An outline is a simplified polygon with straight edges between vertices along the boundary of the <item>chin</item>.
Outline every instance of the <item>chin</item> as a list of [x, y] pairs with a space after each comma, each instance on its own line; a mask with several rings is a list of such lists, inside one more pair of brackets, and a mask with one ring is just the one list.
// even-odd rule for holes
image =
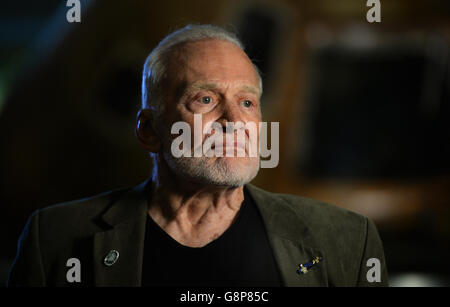
[[239, 157], [220, 157], [211, 162], [209, 171], [212, 176], [210, 177], [214, 177], [216, 182], [222, 182], [226, 185], [235, 186], [241, 186], [251, 181], [257, 174], [259, 170], [259, 158]]

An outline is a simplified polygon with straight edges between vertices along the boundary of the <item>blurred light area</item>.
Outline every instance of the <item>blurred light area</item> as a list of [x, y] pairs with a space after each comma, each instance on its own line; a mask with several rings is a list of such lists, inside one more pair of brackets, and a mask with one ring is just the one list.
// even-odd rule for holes
[[17, 46], [28, 45], [33, 38], [37, 35], [42, 27], [48, 23], [46, 19], [37, 17], [29, 18], [23, 17], [25, 18], [0, 18], [0, 46]]
[[355, 24], [348, 27], [340, 34], [339, 39], [340, 43], [345, 46], [362, 49], [374, 48], [379, 41], [379, 37], [377, 37], [375, 31], [366, 24]]
[[[51, 50], [57, 46], [66, 35], [72, 24], [67, 22], [66, 17], [67, 8], [66, 1], [58, 1], [45, 1], [24, 6], [22, 3], [10, 1], [9, 3], [2, 5], [3, 11], [0, 15], [0, 115], [5, 104], [10, 87], [14, 82], [15, 77], [25, 66], [38, 64], [43, 61], [45, 57], [51, 54]], [[92, 0], [81, 0], [81, 13], [83, 14], [92, 2]]]
[[378, 32], [366, 24], [360, 23], [354, 23], [345, 27], [345, 28], [338, 31], [332, 29], [321, 23], [314, 22], [307, 26], [306, 32], [306, 40], [310, 47], [316, 48], [331, 45], [332, 43], [340, 45], [344, 47], [362, 49], [367, 49], [376, 47], [384, 37], [381, 37]]
[[414, 200], [412, 197], [405, 199], [404, 195], [398, 192], [394, 194], [392, 191], [369, 189], [361, 189], [353, 192], [346, 200], [347, 208], [353, 211], [358, 212], [366, 216], [369, 216], [373, 219], [378, 221], [381, 220], [386, 221], [391, 220], [413, 214], [411, 212], [417, 213], [419, 210], [418, 206], [414, 206], [415, 204]]
[[21, 49], [14, 49], [16, 50], [14, 54], [11, 54], [7, 52], [0, 52], [0, 59], [7, 56], [8, 61], [0, 63], [0, 116], [1, 114], [6, 102], [8, 94], [11, 88], [12, 83], [14, 82], [14, 78], [19, 71], [23, 60], [25, 51]]
[[436, 287], [449, 286], [450, 282], [449, 280], [437, 275], [422, 273], [399, 273], [394, 275], [389, 278], [389, 282], [391, 287]]
[[[74, 24], [67, 22], [66, 15], [68, 8], [66, 5], [66, 1], [62, 1], [60, 6], [56, 8], [51, 17], [36, 37], [33, 43], [32, 49], [33, 49], [35, 53], [34, 56], [44, 56], [50, 50], [59, 44]], [[81, 16], [85, 16], [85, 13], [89, 7], [92, 4], [92, 0], [80, 0]]]
[[316, 21], [306, 24], [305, 33], [305, 40], [308, 47], [313, 50], [328, 47], [338, 47], [357, 50], [366, 50], [370, 51], [379, 48], [391, 49], [396, 48], [409, 48], [413, 51], [422, 52], [426, 52], [429, 57], [442, 61], [448, 53], [447, 44], [443, 39], [441, 34], [423, 30], [414, 30], [394, 32], [381, 32], [374, 28], [369, 23], [351, 23], [336, 29], [329, 25]]
[[313, 48], [319, 48], [324, 47], [332, 43], [333, 39], [334, 39], [333, 34], [327, 26], [321, 23], [315, 22], [309, 24], [306, 29], [305, 34], [306, 41], [309, 46]]
[[2, 2], [2, 9], [0, 12], [0, 115], [4, 107], [10, 88], [18, 74], [26, 63], [35, 60], [34, 58], [29, 56], [34, 54], [32, 51], [33, 42], [42, 30], [48, 23], [48, 18], [54, 11], [55, 7], [65, 3], [55, 0], [54, 1], [32, 2], [25, 4], [21, 2], [13, 1]]

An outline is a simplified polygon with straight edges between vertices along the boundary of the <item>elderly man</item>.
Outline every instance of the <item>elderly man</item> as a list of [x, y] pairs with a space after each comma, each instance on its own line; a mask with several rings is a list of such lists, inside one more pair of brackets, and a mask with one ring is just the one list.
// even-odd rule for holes
[[[260, 164], [259, 156], [249, 156], [249, 133], [246, 129], [246, 145], [225, 140], [227, 122], [261, 123], [260, 99], [263, 86], [258, 71], [244, 51], [241, 42], [232, 34], [221, 28], [208, 25], [190, 25], [167, 36], [150, 54], [144, 66], [142, 110], [138, 113], [136, 135], [143, 148], [153, 157], [154, 165], [150, 178], [139, 186], [105, 193], [101, 195], [39, 210], [31, 216], [19, 241], [18, 254], [10, 273], [9, 285], [43, 286], [104, 285], [145, 286], [156, 285], [179, 286], [374, 286], [387, 285], [387, 275], [382, 246], [374, 224], [365, 217], [324, 203], [296, 196], [269, 193], [249, 184], [258, 172]], [[184, 144], [183, 149], [194, 150], [213, 135], [224, 132], [224, 141], [213, 149], [219, 152], [244, 150], [245, 156], [227, 155], [174, 156], [172, 125], [180, 121], [195, 129], [194, 118], [201, 114], [201, 142], [192, 142], [191, 148]], [[209, 133], [203, 133], [203, 127], [216, 123]]]

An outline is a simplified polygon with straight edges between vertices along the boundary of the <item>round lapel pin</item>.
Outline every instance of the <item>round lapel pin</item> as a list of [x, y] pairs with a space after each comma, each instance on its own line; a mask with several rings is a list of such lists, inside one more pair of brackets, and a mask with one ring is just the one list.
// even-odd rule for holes
[[118, 260], [119, 256], [119, 252], [115, 250], [111, 250], [105, 257], [103, 263], [107, 266], [112, 266]]

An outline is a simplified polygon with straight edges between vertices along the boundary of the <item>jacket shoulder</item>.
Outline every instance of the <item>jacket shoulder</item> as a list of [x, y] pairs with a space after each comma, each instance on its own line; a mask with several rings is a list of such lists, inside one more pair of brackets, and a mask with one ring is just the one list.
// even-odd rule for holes
[[295, 195], [281, 194], [277, 194], [278, 197], [284, 200], [286, 204], [295, 212], [297, 217], [306, 225], [318, 240], [323, 248], [329, 250], [334, 253], [342, 248], [341, 252], [345, 252], [347, 256], [342, 255], [342, 257], [346, 257], [356, 251], [364, 248], [368, 228], [371, 221], [365, 216], [355, 212], [321, 201]]
[[300, 196], [288, 194], [275, 194], [275, 197], [279, 197], [281, 199], [293, 210], [300, 216], [307, 217], [307, 221], [310, 227], [314, 228], [323, 228], [325, 222], [329, 227], [340, 228], [346, 227], [347, 228], [352, 228], [356, 227], [359, 229], [367, 224], [367, 217], [361, 214], [322, 201]]
[[296, 195], [292, 194], [276, 193], [269, 192], [252, 185], [248, 185], [253, 195], [265, 202], [273, 202], [277, 208], [281, 206], [284, 210], [293, 211], [297, 217], [305, 223], [313, 230], [322, 231], [320, 230], [328, 231], [332, 228], [349, 228], [350, 230], [354, 230], [354, 228], [361, 229], [360, 227], [365, 227], [367, 221], [367, 217], [355, 212], [322, 201]]
[[69, 229], [81, 235], [97, 231], [99, 226], [101, 226], [99, 217], [123, 194], [131, 188], [123, 188], [121, 189], [113, 190], [92, 196], [84, 198], [60, 203], [48, 206], [38, 210], [39, 217], [41, 225], [45, 225], [44, 230], [54, 233], [60, 231], [67, 232]]
[[112, 190], [90, 196], [54, 204], [45, 207], [38, 210], [42, 213], [56, 214], [69, 212], [74, 213], [81, 210], [81, 211], [86, 210], [87, 206], [91, 210], [96, 208], [100, 209], [106, 206], [113, 200], [114, 200], [114, 196], [118, 196], [129, 188], [121, 188], [123, 189]]

